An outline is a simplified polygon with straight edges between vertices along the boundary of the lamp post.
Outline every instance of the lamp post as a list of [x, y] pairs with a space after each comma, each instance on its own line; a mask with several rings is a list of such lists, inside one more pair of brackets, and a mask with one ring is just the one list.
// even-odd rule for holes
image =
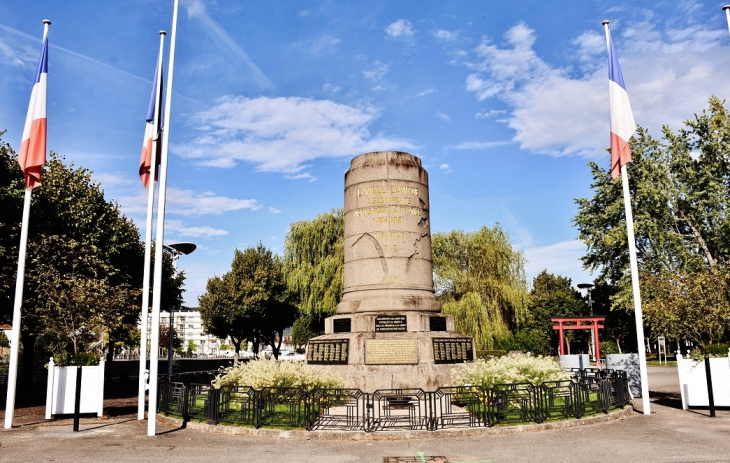
[[[181, 254], [187, 255], [193, 252], [197, 246], [192, 243], [174, 243], [167, 245], [163, 245], [164, 248], [171, 253], [173, 265], [173, 274], [175, 273], [178, 260]], [[169, 328], [168, 335], [169, 339], [168, 362], [168, 380], [171, 380], [172, 374], [172, 367], [174, 344], [173, 319], [174, 319], [174, 306], [171, 306], [169, 316]]]
[[[594, 284], [588, 283], [580, 283], [576, 286], [582, 290], [586, 290], [589, 306], [590, 316], [593, 316], [592, 301], [592, 289], [594, 288]], [[594, 330], [591, 330], [591, 349], [594, 361], [598, 362], [600, 359], [596, 358], [595, 337]]]

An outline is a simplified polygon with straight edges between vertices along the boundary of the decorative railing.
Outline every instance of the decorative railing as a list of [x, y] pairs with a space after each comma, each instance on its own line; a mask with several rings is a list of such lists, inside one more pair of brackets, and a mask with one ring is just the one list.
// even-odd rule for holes
[[367, 393], [354, 389], [263, 388], [258, 390], [245, 386], [215, 388], [209, 384], [160, 381], [160, 413], [179, 417], [186, 421], [195, 420], [214, 424], [260, 427], [301, 428], [311, 431], [322, 430], [357, 430], [369, 432], [392, 430], [433, 430], [462, 427], [489, 427], [563, 420], [603, 413], [626, 406], [630, 400], [626, 372], [598, 370], [578, 372], [571, 380], [545, 382], [538, 386], [529, 383], [497, 384], [490, 388], [475, 386], [445, 387], [429, 393], [419, 388], [405, 389], [388, 389]]

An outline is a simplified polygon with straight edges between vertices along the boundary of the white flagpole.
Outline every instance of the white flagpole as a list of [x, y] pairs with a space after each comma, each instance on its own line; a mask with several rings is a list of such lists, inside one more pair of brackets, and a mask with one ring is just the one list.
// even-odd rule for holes
[[[625, 163], [621, 168], [621, 172], [627, 229], [627, 238], [629, 246], [630, 258], [630, 266], [635, 314], [635, 320], [637, 339], [638, 352], [640, 365], [640, 372], [642, 396], [643, 414], [650, 415], [650, 406], [647, 370], [643, 324], [643, 318], [641, 304], [640, 289], [638, 275], [638, 266], [636, 254], [636, 245], [635, 241], [633, 216], [631, 206], [631, 200], [628, 179], [627, 166]], [[609, 45], [609, 21], [603, 21], [607, 44], [607, 48]]]
[[147, 383], [147, 377], [145, 379], [147, 356], [148, 332], [149, 328], [148, 324], [150, 273], [154, 199], [154, 175], [157, 165], [157, 146], [159, 139], [159, 115], [161, 99], [160, 97], [162, 81], [162, 68], [163, 50], [165, 31], [160, 31], [160, 41], [158, 59], [156, 97], [153, 126], [153, 142], [152, 146], [148, 199], [148, 203], [145, 240], [145, 253], [141, 321], [141, 332], [139, 368], [138, 409], [138, 420], [143, 420], [145, 412], [145, 399]]
[[728, 28], [730, 33], [730, 5], [726, 5], [722, 7], [726, 14], [726, 19], [728, 23]]
[[171, 124], [170, 124], [174, 62], [176, 38], [176, 28], [178, 12], [178, 0], [174, 0], [174, 4], [166, 96], [166, 103], [164, 115], [164, 127], [166, 133], [162, 141], [161, 159], [158, 200], [155, 259], [152, 319], [150, 355], [149, 400], [148, 413], [148, 436], [154, 436], [156, 432], [156, 423], [158, 392], [158, 371], [159, 325], [162, 284], [162, 271], [165, 211], [168, 153]]
[[[11, 338], [11, 351], [10, 356], [7, 389], [4, 428], [8, 429], [12, 428], [16, 394], [18, 362], [20, 338], [21, 318], [21, 310], [23, 298], [25, 263], [26, 259], [30, 209], [32, 193], [32, 189], [26, 189], [25, 194], [21, 228], [21, 232], [15, 294]], [[51, 20], [43, 20], [44, 28], [44, 40], [47, 36], [48, 30]], [[32, 349], [31, 345], [28, 349]]]

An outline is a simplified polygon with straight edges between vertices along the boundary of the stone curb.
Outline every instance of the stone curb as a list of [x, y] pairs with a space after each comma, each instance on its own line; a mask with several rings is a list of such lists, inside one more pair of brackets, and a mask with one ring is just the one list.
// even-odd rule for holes
[[375, 432], [353, 431], [318, 431], [259, 429], [243, 427], [219, 425], [212, 425], [196, 422], [184, 422], [180, 419], [158, 415], [157, 419], [158, 423], [199, 431], [251, 437], [264, 437], [286, 439], [311, 440], [354, 440], [372, 441], [389, 440], [425, 439], [485, 436], [503, 434], [511, 434], [525, 432], [537, 432], [571, 428], [608, 422], [626, 418], [634, 415], [632, 407], [627, 406], [623, 409], [608, 414], [579, 419], [559, 421], [548, 423], [487, 428], [469, 428], [447, 429], [432, 431], [379, 431]]

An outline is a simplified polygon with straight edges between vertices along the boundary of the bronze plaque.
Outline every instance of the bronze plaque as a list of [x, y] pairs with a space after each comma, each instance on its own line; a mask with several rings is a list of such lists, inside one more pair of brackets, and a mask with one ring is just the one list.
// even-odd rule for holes
[[365, 344], [365, 363], [371, 365], [417, 364], [418, 362], [415, 339], [366, 339]]
[[397, 316], [377, 316], [375, 319], [375, 332], [407, 332], [407, 317], [403, 315], [399, 315]]
[[333, 320], [333, 333], [347, 333], [351, 332], [351, 318], [340, 318]]
[[446, 321], [446, 317], [430, 317], [430, 331], [447, 331]]
[[307, 348], [307, 364], [348, 364], [348, 355], [349, 339], [335, 339], [333, 340], [309, 340]]
[[473, 360], [474, 358], [472, 347], [472, 340], [469, 338], [433, 338], [434, 361], [436, 364], [459, 363]]

